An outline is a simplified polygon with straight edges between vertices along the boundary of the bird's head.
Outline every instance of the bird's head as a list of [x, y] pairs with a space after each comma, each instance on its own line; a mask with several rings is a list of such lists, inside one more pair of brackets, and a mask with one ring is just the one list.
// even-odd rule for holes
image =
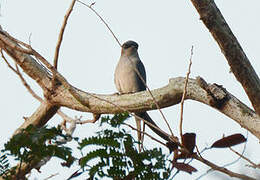
[[139, 45], [135, 42], [130, 40], [126, 42], [122, 45], [121, 55], [125, 55], [130, 56], [137, 54], [138, 46]]

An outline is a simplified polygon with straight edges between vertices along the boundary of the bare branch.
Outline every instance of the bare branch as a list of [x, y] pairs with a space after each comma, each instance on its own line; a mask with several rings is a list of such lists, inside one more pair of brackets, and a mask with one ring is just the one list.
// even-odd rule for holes
[[254, 108], [258, 115], [260, 115], [260, 80], [250, 62], [239, 43], [237, 39], [234, 35], [231, 30], [214, 1], [210, 0], [191, 0], [194, 6], [197, 10], [200, 15], [200, 18], [211, 33], [213, 37], [217, 42], [222, 52], [225, 56], [230, 66], [231, 70], [235, 76], [237, 80], [241, 83]]
[[203, 158], [202, 156], [194, 155], [193, 158], [207, 165], [213, 169], [221, 172], [230, 176], [230, 177], [234, 177], [245, 180], [257, 180], [253, 178], [242, 174], [236, 173], [233, 172], [223, 167], [218, 166], [211, 162]]
[[59, 106], [57, 106], [44, 102], [45, 103], [41, 103], [41, 104], [33, 114], [16, 130], [14, 134], [15, 134], [19, 133], [21, 129], [25, 129], [26, 128], [30, 125], [34, 125], [36, 127], [41, 127], [47, 123], [49, 119], [53, 117], [56, 113], [59, 108]]
[[[7, 33], [1, 30], [0, 29], [1, 39], [3, 44], [4, 42], [5, 46], [9, 46], [12, 49], [16, 49], [16, 50], [26, 54], [31, 55], [32, 53], [31, 49], [26, 48], [28, 49], [26, 49], [20, 46], [19, 44], [21, 44], [27, 47], [28, 46], [24, 43], [14, 38]], [[6, 47], [1, 47], [4, 48]], [[15, 42], [17, 43], [14, 43]]]
[[1, 48], [1, 55], [7, 65], [11, 70], [17, 74], [18, 73], [10, 64], [7, 60], [3, 53], [3, 51]]
[[58, 62], [59, 52], [61, 44], [63, 39], [63, 35], [67, 24], [68, 19], [73, 9], [74, 5], [76, 1], [77, 0], [73, 0], [66, 14], [65, 14], [63, 23], [61, 28], [60, 31], [57, 44], [56, 47], [56, 49], [54, 57], [54, 68], [56, 68], [57, 70]]
[[[75, 119], [72, 118], [67, 115], [60, 110], [58, 110], [57, 114], [58, 114], [62, 117], [63, 121], [61, 124], [62, 129], [67, 133], [65, 134], [72, 136], [76, 128], [76, 125], [79, 124], [81, 117], [77, 118], [76, 116]], [[70, 123], [70, 127], [68, 128], [66, 127], [66, 123]]]
[[249, 165], [254, 168], [260, 168], [260, 166], [256, 164], [249, 159], [247, 158], [242, 154], [241, 154], [233, 149], [234, 148], [229, 147], [229, 149], [240, 157], [245, 160], [252, 165]]
[[91, 3], [91, 5], [87, 5], [87, 4], [79, 0], [76, 1], [82, 4], [87, 7], [96, 14], [105, 25], [108, 29], [116, 41], [119, 45], [121, 48], [121, 44], [120, 42], [112, 30], [106, 22], [102, 17], [103, 16], [100, 16], [98, 12], [94, 9], [93, 10], [93, 5], [94, 7], [95, 3]]
[[60, 174], [58, 173], [54, 173], [56, 174], [53, 174], [43, 180], [48, 180]]
[[142, 134], [144, 134], [151, 138], [153, 140], [166, 147], [167, 147], [167, 145], [161, 141], [155, 138], [151, 135], [145, 132], [146, 131], [141, 131], [136, 128], [135, 128], [129, 124], [125, 123], [122, 124], [126, 125], [131, 128], [131, 129], [141, 133]]
[[189, 77], [191, 70], [192, 61], [193, 51], [193, 47], [192, 45], [189, 63], [188, 71], [186, 75], [185, 82], [184, 86], [183, 93], [181, 101], [181, 110], [180, 114], [181, 112], [180, 117], [180, 137], [183, 143], [183, 114], [184, 102], [187, 92], [187, 86]]
[[78, 122], [78, 124], [83, 124], [90, 123], [94, 123], [99, 119], [101, 115], [100, 114], [96, 114], [92, 113], [93, 117], [93, 119], [81, 121]]
[[30, 86], [26, 81], [22, 75], [19, 70], [19, 68], [16, 63], [16, 69], [17, 73], [21, 80], [23, 84], [32, 96], [40, 102], [43, 103], [43, 99], [39, 96], [32, 90]]

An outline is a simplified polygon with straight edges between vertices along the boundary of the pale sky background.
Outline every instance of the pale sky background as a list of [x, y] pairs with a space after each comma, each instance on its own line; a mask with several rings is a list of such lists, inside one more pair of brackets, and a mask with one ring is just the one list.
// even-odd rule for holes
[[[186, 75], [190, 53], [191, 46], [194, 45], [194, 51], [191, 77], [202, 76], [207, 82], [220, 84], [243, 102], [251, 107], [250, 103], [241, 86], [229, 71], [229, 67], [217, 44], [201, 21], [197, 12], [189, 0], [176, 1], [168, 0], [161, 1], [151, 0], [133, 0], [129, 1], [115, 0], [97, 0], [94, 8], [99, 12], [109, 25], [122, 43], [130, 39], [139, 43], [139, 54], [146, 68], [148, 86], [152, 89], [158, 88], [167, 84], [170, 78]], [[106, 94], [116, 92], [113, 77], [114, 70], [120, 55], [120, 48], [108, 30], [93, 12], [77, 2], [68, 23], [60, 53], [59, 64], [59, 70], [71, 84], [85, 91]], [[58, 0], [0, 0], [0, 24], [5, 30], [18, 39], [27, 42], [31, 33], [31, 46], [52, 63], [59, 31], [66, 11], [72, 1]], [[254, 0], [245, 1], [239, 0], [215, 0], [218, 6], [258, 74], [260, 69], [259, 37], [260, 27], [259, 21], [260, 15], [260, 0]], [[1, 148], [18, 126], [19, 127], [23, 122], [22, 116], [29, 116], [35, 111], [39, 104], [27, 91], [18, 78], [6, 65], [2, 59], [0, 63], [1, 82], [0, 105], [1, 110], [0, 143]], [[241, 128], [238, 124], [210, 107], [194, 101], [185, 101], [184, 118], [184, 131], [197, 133], [197, 144], [200, 150], [209, 146], [215, 141], [225, 135], [236, 133], [241, 133], [246, 136], [246, 130]], [[51, 180], [66, 179], [77, 169], [75, 165], [70, 169], [60, 167], [60, 161], [54, 160], [41, 168], [42, 174], [33, 169], [30, 180], [41, 180], [53, 174], [60, 173]], [[231, 162], [238, 157], [224, 148], [205, 152], [204, 157], [220, 166]], [[260, 146], [257, 139], [249, 133], [245, 155], [256, 163], [260, 162]], [[163, 110], [175, 134], [179, 134], [178, 128], [180, 112], [179, 114], [180, 105], [176, 105]], [[183, 172], [176, 176], [175, 180], [196, 179], [209, 168], [194, 160], [192, 164], [199, 171], [191, 176]], [[74, 135], [81, 137], [91, 136], [99, 129], [98, 124], [88, 124], [78, 127]], [[237, 163], [228, 167], [236, 172], [243, 173], [253, 176], [256, 171], [244, 166], [247, 163], [241, 160]], [[168, 130], [157, 110], [149, 113], [161, 128]], [[218, 174], [210, 173], [202, 178], [216, 180], [229, 178]], [[85, 119], [90, 118], [92, 114], [65, 110], [71, 116], [82, 115]], [[43, 91], [25, 75], [35, 91], [41, 95]], [[60, 116], [56, 116], [47, 124], [56, 125], [62, 121]], [[147, 138], [145, 143], [147, 147], [155, 147], [159, 145]], [[243, 145], [239, 145], [234, 148], [241, 153]], [[86, 174], [77, 179], [83, 179], [88, 175]], [[132, 118], [130, 123], [135, 124]], [[92, 3], [85, 0], [84, 3]]]

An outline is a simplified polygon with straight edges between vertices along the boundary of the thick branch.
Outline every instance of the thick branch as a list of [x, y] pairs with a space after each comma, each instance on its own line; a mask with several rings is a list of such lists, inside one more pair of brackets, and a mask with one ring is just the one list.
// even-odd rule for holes
[[201, 19], [205, 25], [209, 30], [214, 38], [217, 42], [222, 52], [225, 56], [230, 66], [232, 71], [236, 78], [242, 85], [252, 104], [254, 108], [258, 115], [260, 115], [260, 82], [259, 78], [250, 63], [247, 57], [235, 36], [234, 35], [213, 0], [191, 0], [200, 15]]
[[[197, 81], [193, 79], [189, 79], [187, 90], [187, 95], [185, 99], [191, 99], [208, 105], [216, 109], [237, 122], [243, 127], [248, 130], [260, 139], [260, 120], [258, 116], [249, 108], [241, 102], [235, 97], [231, 94], [226, 91], [221, 87], [214, 84], [212, 85], [207, 85], [208, 89], [207, 91], [202, 88]], [[59, 92], [57, 96], [53, 100], [57, 104], [61, 106], [65, 106], [69, 108], [85, 112], [93, 112], [98, 114], [115, 113], [122, 112], [122, 109], [118, 108], [121, 107], [130, 111], [136, 112], [152, 110], [156, 109], [154, 102], [148, 92], [145, 91], [133, 94], [117, 95], [99, 95], [95, 94], [94, 96], [98, 97], [98, 99], [89, 94], [77, 89], [76, 89], [78, 94], [83, 98], [81, 99], [87, 99], [89, 103], [88, 107], [84, 106], [72, 97], [67, 91], [63, 91]], [[151, 91], [154, 97], [160, 106], [162, 108], [171, 106], [180, 103], [185, 82], [185, 78], [177, 78], [171, 79], [168, 85], [164, 87]], [[224, 93], [224, 97], [218, 102], [216, 102], [219, 95], [219, 91]], [[114, 103], [111, 104], [99, 99], [106, 99], [104, 100]], [[113, 104], [117, 104], [119, 107], [114, 106]]]
[[[97, 114], [118, 113], [123, 111], [120, 107], [133, 112], [138, 112], [152, 110], [156, 109], [154, 102], [149, 93], [145, 91], [133, 94], [117, 95], [101, 95], [88, 93], [71, 86], [69, 90], [66, 86], [60, 85], [49, 96], [48, 99], [52, 107], [51, 112], [55, 112], [58, 106], [65, 106], [69, 108], [84, 112], [89, 112]], [[203, 89], [195, 79], [190, 79], [187, 88], [187, 94], [186, 99], [190, 99], [204, 103], [216, 109], [237, 122], [243, 127], [250, 131], [253, 134], [260, 139], [260, 119], [253, 111], [228, 92], [224, 92], [228, 98], [223, 101], [221, 106], [217, 105], [218, 103], [214, 102], [216, 98], [214, 96], [214, 90], [222, 90], [221, 88], [215, 85], [208, 89], [212, 89], [212, 92], [208, 92], [203, 86]], [[14, 48], [13, 49], [5, 43], [4, 44], [2, 38], [8, 38], [0, 33], [0, 48], [1, 48], [14, 59], [14, 61], [20, 65], [22, 69], [44, 89], [51, 88], [51, 78], [46, 68], [41, 65], [31, 56]], [[168, 107], [180, 103], [183, 91], [185, 80], [184, 78], [176, 78], [170, 80], [170, 82], [167, 86], [151, 91], [156, 101], [161, 108]], [[118, 105], [117, 108], [112, 104]], [[108, 103], [107, 101], [111, 102], [114, 104]], [[105, 102], [101, 99], [107, 100]], [[46, 115], [49, 119], [51, 117]], [[81, 102], [87, 102], [86, 104]], [[211, 86], [206, 84], [206, 86]]]
[[[51, 87], [49, 84], [51, 78], [47, 70], [39, 63], [33, 58], [29, 55], [18, 50], [12, 47], [13, 46], [17, 44], [14, 42], [4, 34], [0, 33], [0, 46], [9, 56], [13, 58], [14, 61], [22, 68], [24, 72], [38, 83], [40, 87], [44, 89], [49, 86], [50, 87]], [[6, 43], [8, 42], [9, 44]]]
[[26, 128], [30, 125], [33, 125], [37, 127], [41, 127], [45, 125], [48, 121], [50, 119], [54, 116], [59, 108], [59, 106], [57, 106], [43, 102], [37, 109], [30, 117], [26, 118], [25, 122], [16, 130], [14, 134], [15, 134], [19, 133], [21, 129], [25, 129]]

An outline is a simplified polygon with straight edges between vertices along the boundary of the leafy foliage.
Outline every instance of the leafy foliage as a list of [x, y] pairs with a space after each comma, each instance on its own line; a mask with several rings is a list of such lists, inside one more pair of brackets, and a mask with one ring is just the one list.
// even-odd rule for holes
[[[112, 118], [108, 116], [101, 119], [101, 124], [107, 127], [97, 132], [96, 135], [79, 141], [78, 138], [73, 138], [79, 144], [78, 150], [82, 151], [89, 150], [79, 161], [80, 169], [74, 172], [68, 179], [72, 179], [79, 176], [83, 173], [87, 172], [91, 179], [100, 179], [105, 177], [115, 179], [167, 179], [170, 175], [171, 168], [166, 166], [171, 164], [163, 153], [160, 148], [155, 148], [150, 150], [144, 149], [143, 152], [138, 152], [137, 147], [138, 143], [123, 126], [125, 121], [130, 116], [126, 113], [113, 116]], [[37, 162], [45, 158], [49, 158], [55, 156], [65, 161], [61, 165], [69, 167], [73, 163], [75, 159], [71, 154], [71, 149], [63, 145], [64, 140], [73, 139], [63, 134], [61, 128], [48, 128], [46, 127], [38, 128], [30, 126], [14, 136], [4, 145], [5, 149], [1, 151], [4, 153], [0, 158], [0, 172], [7, 180], [9, 175], [15, 173], [15, 168], [10, 168], [7, 158], [7, 156], [12, 156], [20, 162], [25, 162], [30, 163]]]
[[102, 117], [101, 120], [100, 126], [104, 125], [102, 124], [107, 124], [107, 123], [111, 126], [115, 128], [117, 127], [121, 127], [119, 126], [122, 125], [125, 121], [126, 120], [130, 117], [128, 113], [126, 111], [125, 113], [115, 114], [111, 119], [109, 116], [105, 117]]
[[95, 147], [98, 146], [95, 150], [88, 152], [85, 156], [80, 159], [80, 164], [82, 168], [86, 168], [92, 180], [93, 179], [98, 179], [102, 178], [107, 177], [115, 179], [129, 179], [133, 178], [138, 179], [167, 179], [170, 174], [170, 169], [166, 167], [167, 158], [162, 152], [161, 148], [156, 148], [149, 150], [145, 150], [142, 152], [138, 152], [136, 148], [138, 143], [133, 138], [125, 129], [120, 126], [125, 120], [129, 117], [128, 114], [119, 114], [111, 118], [108, 117], [102, 118], [101, 122], [102, 124], [106, 123], [112, 126], [111, 129], [105, 129], [97, 132], [97, 136], [83, 139], [79, 144], [79, 149], [82, 150], [85, 148], [94, 149], [89, 146]]
[[74, 159], [71, 154], [71, 149], [62, 145], [61, 141], [61, 138], [65, 139], [70, 138], [63, 134], [61, 129], [53, 127], [54, 128], [41, 127], [43, 128], [37, 128], [31, 125], [19, 133], [13, 136], [4, 146], [5, 148], [1, 151], [7, 153], [0, 158], [0, 165], [1, 173], [6, 173], [8, 170], [12, 175], [11, 169], [9, 169], [9, 163], [8, 165], [7, 155], [16, 157], [15, 158], [16, 161], [17, 159], [20, 163], [25, 162], [29, 163], [33, 162], [37, 162], [45, 158], [54, 156], [66, 161], [66, 165], [68, 166], [72, 164]]
[[33, 160], [40, 160], [46, 157], [51, 156], [55, 156], [67, 161], [71, 158], [71, 151], [68, 147], [62, 146], [58, 146], [59, 142], [60, 142], [58, 138], [59, 137], [68, 138], [66, 135], [62, 134], [62, 130], [58, 128], [52, 127], [54, 128], [49, 128], [45, 127], [41, 128], [37, 128], [31, 125], [24, 130], [23, 129], [21, 133], [14, 135], [10, 141], [5, 144], [5, 151], [9, 151], [11, 155], [15, 156], [17, 161], [18, 160], [19, 160], [23, 162], [30, 162]]

